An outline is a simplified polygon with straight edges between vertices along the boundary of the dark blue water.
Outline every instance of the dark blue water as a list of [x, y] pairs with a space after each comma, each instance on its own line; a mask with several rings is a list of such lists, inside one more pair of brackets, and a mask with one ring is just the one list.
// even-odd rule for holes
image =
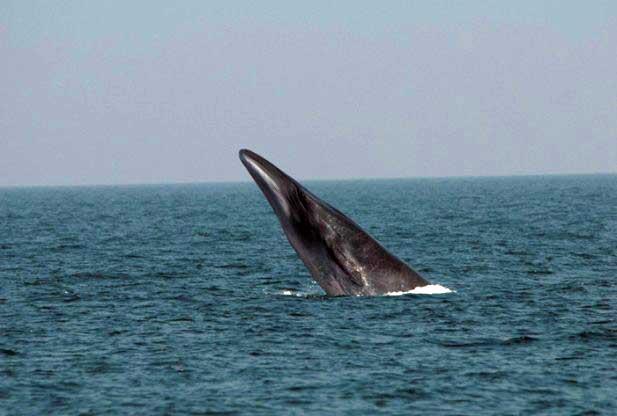
[[617, 403], [617, 175], [470, 179], [439, 179], [307, 183], [310, 189], [343, 211], [432, 282], [456, 290], [449, 294], [361, 298], [327, 298], [313, 282], [286, 240], [272, 211], [254, 184], [0, 189], [0, 415], [85, 414], [395, 414], [615, 414]]

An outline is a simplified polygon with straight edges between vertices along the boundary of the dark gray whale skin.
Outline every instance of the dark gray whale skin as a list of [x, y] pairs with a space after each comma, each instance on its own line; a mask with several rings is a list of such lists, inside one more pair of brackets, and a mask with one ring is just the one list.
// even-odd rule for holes
[[289, 241], [315, 280], [327, 294], [333, 296], [356, 295], [378, 295], [393, 292], [407, 291], [430, 284], [425, 279], [396, 257], [390, 253], [349, 218], [339, 211], [314, 195], [292, 178], [264, 158], [249, 150], [243, 149], [239, 152], [240, 159], [263, 193], [275, 212]]

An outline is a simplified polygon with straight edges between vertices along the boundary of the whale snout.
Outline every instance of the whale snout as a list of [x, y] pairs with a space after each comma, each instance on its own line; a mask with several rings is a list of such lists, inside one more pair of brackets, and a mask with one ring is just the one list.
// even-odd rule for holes
[[249, 160], [250, 159], [254, 159], [259, 156], [258, 155], [251, 151], [247, 149], [241, 149], [239, 152], [239, 157], [243, 164], [246, 164]]
[[239, 158], [264, 194], [274, 210], [280, 214], [289, 215], [289, 191], [295, 187], [295, 181], [271, 163], [262, 157], [248, 149], [241, 149], [239, 152]]

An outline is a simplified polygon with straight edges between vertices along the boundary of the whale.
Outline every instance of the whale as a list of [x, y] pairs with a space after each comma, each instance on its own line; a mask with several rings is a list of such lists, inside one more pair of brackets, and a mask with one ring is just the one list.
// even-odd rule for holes
[[405, 263], [389, 252], [378, 242], [347, 216], [316, 196], [295, 180], [263, 157], [248, 149], [240, 149], [239, 158], [268, 201], [277, 217], [289, 242], [319, 286], [330, 296], [368, 296], [410, 291], [431, 284]]

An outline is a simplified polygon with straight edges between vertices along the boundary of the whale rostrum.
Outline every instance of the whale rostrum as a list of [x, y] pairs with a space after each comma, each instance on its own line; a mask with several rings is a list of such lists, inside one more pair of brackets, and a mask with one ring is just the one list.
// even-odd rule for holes
[[428, 285], [427, 281], [402, 261], [390, 253], [348, 217], [313, 194], [292, 178], [264, 158], [249, 150], [244, 149], [239, 152], [240, 159], [271, 205], [289, 241], [315, 280], [328, 295], [336, 296], [347, 295], [377, 295], [395, 292], [406, 292], [415, 288]]

